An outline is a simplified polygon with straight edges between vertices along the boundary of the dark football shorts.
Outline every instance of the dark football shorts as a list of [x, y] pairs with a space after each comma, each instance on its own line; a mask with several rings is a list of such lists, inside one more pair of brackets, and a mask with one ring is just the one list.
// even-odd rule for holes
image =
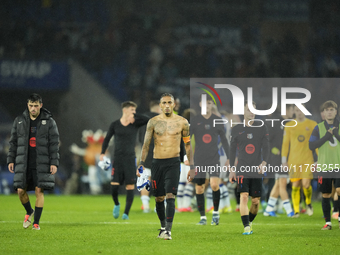
[[244, 178], [244, 176], [242, 175], [238, 175], [236, 176], [237, 186], [237, 191], [240, 193], [248, 192], [251, 197], [261, 197], [262, 185], [262, 178]]
[[205, 183], [206, 179], [208, 179], [211, 177], [215, 177], [219, 178], [220, 176], [220, 168], [216, 168], [217, 164], [219, 167], [220, 165], [219, 161], [214, 163], [208, 164], [202, 164], [198, 163], [194, 165], [196, 165], [195, 173], [195, 177], [193, 181], [195, 183], [198, 185], [202, 185]]
[[319, 173], [317, 174], [318, 178], [319, 191], [322, 193], [332, 193], [333, 182], [335, 188], [339, 188], [340, 186], [340, 178], [329, 178], [328, 179], [329, 175], [328, 173]]
[[164, 159], [153, 159], [152, 163], [151, 172], [151, 181], [153, 190], [153, 194], [155, 197], [164, 196], [168, 193], [172, 193], [176, 196], [179, 183], [180, 171], [180, 160], [179, 156], [174, 158]]
[[114, 159], [111, 175], [111, 182], [116, 182], [120, 184], [121, 185], [125, 183], [125, 185], [134, 184], [136, 184], [136, 167], [137, 169], [136, 163], [136, 159], [133, 155], [129, 157], [118, 157]]

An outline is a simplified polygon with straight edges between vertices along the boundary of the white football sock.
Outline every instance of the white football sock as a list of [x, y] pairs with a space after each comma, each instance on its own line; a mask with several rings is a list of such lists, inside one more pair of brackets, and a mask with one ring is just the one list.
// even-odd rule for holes
[[289, 199], [287, 199], [283, 201], [283, 206], [287, 214], [289, 214], [293, 211], [292, 208], [291, 204]]
[[270, 212], [274, 211], [274, 208], [276, 204], [277, 200], [277, 198], [271, 197], [270, 197], [268, 201], [268, 202], [267, 206], [265, 210], [268, 212]]

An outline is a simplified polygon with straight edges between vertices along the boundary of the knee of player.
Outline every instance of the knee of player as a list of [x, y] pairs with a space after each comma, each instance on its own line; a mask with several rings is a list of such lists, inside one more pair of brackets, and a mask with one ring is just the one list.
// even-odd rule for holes
[[17, 191], [17, 192], [20, 197], [25, 195], [26, 191], [22, 189], [19, 188]]
[[166, 199], [175, 199], [175, 195], [172, 193], [167, 193], [166, 195]]
[[311, 184], [303, 184], [303, 188], [306, 189], [308, 189], [310, 185]]
[[38, 196], [42, 196], [44, 194], [42, 189], [37, 187], [35, 189], [35, 194], [38, 198]]
[[211, 184], [210, 183], [211, 188], [213, 191], [217, 191], [219, 188], [219, 184], [215, 183]]
[[159, 203], [164, 201], [165, 197], [161, 196], [162, 197], [156, 197], [155, 199], [156, 203]]
[[258, 197], [254, 197], [256, 198], [252, 198], [252, 204], [254, 205], [258, 205], [260, 201], [260, 198]]
[[247, 203], [248, 201], [249, 194], [247, 193], [241, 193], [240, 196], [240, 201]]
[[204, 184], [202, 185], [196, 185], [196, 193], [199, 194], [203, 194], [205, 189], [205, 185]]
[[135, 186], [134, 184], [127, 184], [126, 186], [126, 190], [134, 190]]
[[322, 193], [322, 197], [325, 198], [331, 198], [331, 193]]

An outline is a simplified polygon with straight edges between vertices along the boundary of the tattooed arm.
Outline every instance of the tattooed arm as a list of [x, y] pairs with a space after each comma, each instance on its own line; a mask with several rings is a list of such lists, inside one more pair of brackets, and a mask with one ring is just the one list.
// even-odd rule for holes
[[147, 157], [149, 150], [150, 143], [152, 139], [154, 131], [154, 125], [156, 121], [154, 119], [150, 119], [148, 122], [144, 139], [144, 143], [142, 149], [140, 163], [137, 169], [136, 175], [139, 177], [140, 175], [138, 169], [141, 165], [144, 171], [144, 163]]
[[[189, 161], [190, 166], [190, 170], [188, 173], [187, 177], [188, 181], [192, 181], [194, 179], [195, 173], [195, 169], [193, 159], [191, 144], [190, 139], [189, 124], [187, 120], [184, 120], [184, 126], [182, 132], [182, 137], [184, 138], [186, 154]], [[186, 138], [187, 137], [189, 138]]]

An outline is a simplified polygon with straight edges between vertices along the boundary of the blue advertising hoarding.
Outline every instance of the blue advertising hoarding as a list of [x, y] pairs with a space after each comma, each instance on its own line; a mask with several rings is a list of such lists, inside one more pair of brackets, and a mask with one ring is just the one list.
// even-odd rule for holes
[[64, 62], [35, 61], [22, 60], [2, 60], [0, 63], [0, 89], [24, 89], [55, 90], [67, 90], [70, 85], [70, 69], [68, 63], [64, 61]]

